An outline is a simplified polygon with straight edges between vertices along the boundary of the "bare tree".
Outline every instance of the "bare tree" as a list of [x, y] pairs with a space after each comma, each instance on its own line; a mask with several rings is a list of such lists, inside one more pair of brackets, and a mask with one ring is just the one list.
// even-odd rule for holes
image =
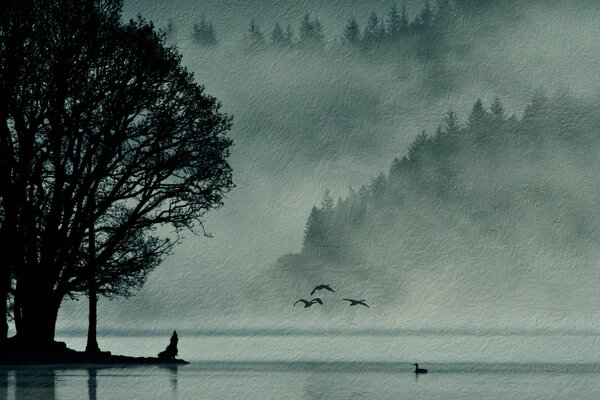
[[[181, 64], [181, 57], [150, 24], [143, 19], [121, 22], [121, 0], [11, 0], [0, 12], [0, 88], [3, 94], [0, 104], [0, 193], [3, 209], [2, 234], [11, 238], [11, 245], [1, 244], [9, 262], [1, 267], [0, 280], [7, 283], [14, 276], [14, 294], [20, 316], [17, 334], [18, 340], [28, 346], [46, 346], [53, 341], [57, 312], [64, 297], [89, 292], [91, 278], [98, 295], [126, 295], [143, 283], [149, 271], [157, 266], [179, 240], [181, 231], [202, 229], [202, 217], [207, 211], [220, 207], [225, 193], [233, 187], [230, 168], [226, 160], [231, 142], [225, 135], [230, 128], [231, 118], [220, 112], [220, 104], [204, 90]], [[169, 234], [162, 234], [157, 227], [170, 227]]]

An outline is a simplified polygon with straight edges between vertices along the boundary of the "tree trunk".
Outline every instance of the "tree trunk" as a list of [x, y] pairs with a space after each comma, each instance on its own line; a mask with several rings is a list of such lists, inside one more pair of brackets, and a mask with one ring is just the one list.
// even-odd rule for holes
[[[95, 242], [95, 235], [94, 222], [93, 218], [90, 218], [89, 235], [89, 244], [88, 249], [89, 253], [88, 268], [88, 287], [89, 309], [89, 320], [87, 341], [86, 350], [87, 353], [99, 353], [100, 351], [97, 341], [97, 299], [96, 276], [96, 265]], [[90, 211], [93, 215], [94, 208], [93, 206]], [[93, 197], [90, 197], [92, 202], [93, 205]]]
[[43, 292], [39, 291], [32, 293], [27, 292], [22, 294], [21, 310], [22, 316], [17, 334], [19, 345], [23, 350], [43, 350], [52, 348], [54, 342], [56, 322], [60, 305], [60, 300], [56, 294], [52, 292]]
[[95, 281], [94, 284], [90, 284], [88, 296], [89, 296], [89, 320], [87, 341], [86, 350], [84, 350], [88, 353], [99, 353], [100, 351], [97, 341], [97, 295], [95, 285]]

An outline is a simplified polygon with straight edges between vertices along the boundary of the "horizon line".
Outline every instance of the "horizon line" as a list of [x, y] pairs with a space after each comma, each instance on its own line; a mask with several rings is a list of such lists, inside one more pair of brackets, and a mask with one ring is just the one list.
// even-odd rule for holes
[[[210, 336], [319, 336], [323, 335], [332, 336], [345, 336], [349, 337], [362, 336], [398, 337], [418, 335], [425, 336], [541, 336], [545, 335], [554, 336], [600, 336], [600, 329], [548, 328], [515, 328], [507, 329], [485, 328], [409, 328], [405, 329], [399, 328], [374, 328], [342, 329], [338, 328], [330, 329], [317, 328], [317, 329], [289, 327], [277, 327], [273, 328], [261, 327], [237, 328], [211, 328], [207, 329], [187, 328], [159, 328], [134, 328], [130, 329], [118, 328], [98, 328], [98, 336], [157, 336], [170, 335], [174, 329], [181, 335], [205, 337]], [[56, 329], [56, 337], [64, 336], [68, 337], [81, 336], [87, 336], [87, 328], [80, 327], [72, 329]]]

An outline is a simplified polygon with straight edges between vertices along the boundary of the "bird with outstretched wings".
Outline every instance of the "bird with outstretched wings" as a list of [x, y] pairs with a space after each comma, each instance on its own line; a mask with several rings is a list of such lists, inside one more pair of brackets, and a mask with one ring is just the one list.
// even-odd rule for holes
[[366, 304], [364, 299], [362, 300], [357, 300], [344, 298], [343, 300], [350, 302], [349, 306], [361, 305], [366, 306], [364, 307], [371, 308]]
[[298, 303], [302, 303], [304, 304], [304, 308], [307, 308], [311, 306], [316, 303], [323, 305], [323, 303], [321, 299], [319, 298], [315, 298], [309, 301], [304, 299], [300, 299], [295, 302], [293, 306], [294, 306]]
[[331, 292], [336, 292], [330, 287], [331, 286], [326, 284], [322, 284], [317, 286], [312, 290], [311, 295], [314, 295], [315, 292], [321, 290], [327, 290]]

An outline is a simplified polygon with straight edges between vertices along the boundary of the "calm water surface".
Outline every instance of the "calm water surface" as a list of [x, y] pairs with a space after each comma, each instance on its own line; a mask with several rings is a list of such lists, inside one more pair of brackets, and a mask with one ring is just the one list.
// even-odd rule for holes
[[[68, 368], [63, 366], [0, 368], [0, 399], [31, 400], [44, 399], [162, 399], [448, 399], [598, 399], [600, 392], [600, 357], [595, 336], [512, 337], [467, 337], [382, 338], [362, 337], [181, 337], [180, 353], [185, 348], [191, 365], [174, 367], [158, 366], [146, 367], [106, 368], [95, 366]], [[130, 349], [126, 353], [144, 354], [164, 344], [165, 338], [129, 338], [107, 338], [110, 343]], [[417, 377], [411, 372], [416, 360], [431, 373]], [[82, 338], [67, 338], [67, 343], [76, 348], [84, 342]]]

